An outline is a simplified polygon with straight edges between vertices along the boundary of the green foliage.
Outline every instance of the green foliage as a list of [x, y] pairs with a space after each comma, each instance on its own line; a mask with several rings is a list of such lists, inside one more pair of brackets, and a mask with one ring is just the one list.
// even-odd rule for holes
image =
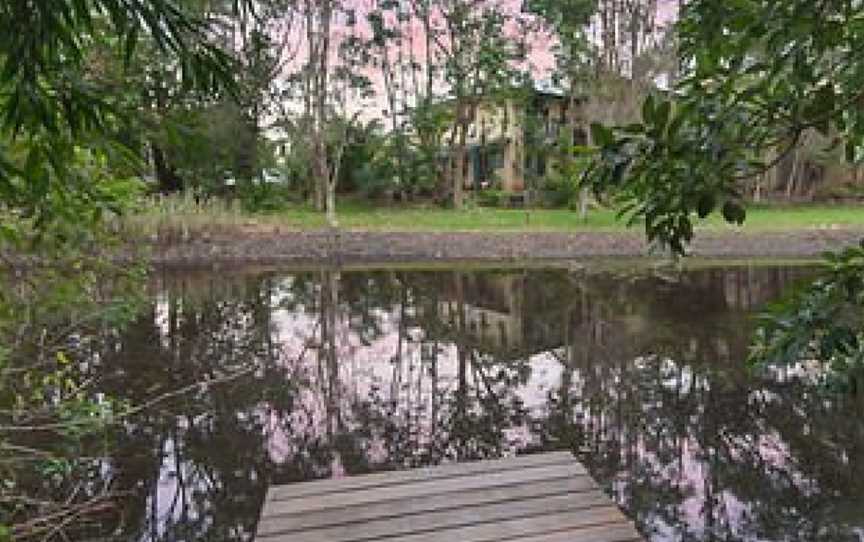
[[251, 213], [270, 212], [274, 212], [284, 210], [291, 200], [289, 189], [286, 185], [273, 183], [263, 182], [259, 180], [241, 182], [238, 188], [239, 197], [244, 211]]
[[393, 143], [399, 134], [380, 135], [376, 126], [371, 126], [366, 129], [354, 129], [344, 150], [340, 170], [339, 188], [348, 191], [356, 191], [366, 197], [378, 197], [388, 190], [396, 189], [398, 184], [397, 175], [398, 150]]
[[502, 207], [506, 206], [508, 194], [500, 190], [492, 189], [487, 189], [479, 192], [475, 195], [476, 203], [482, 207]]
[[[24, 522], [44, 514], [77, 514], [76, 508], [85, 513], [90, 490], [80, 493], [75, 489], [97, 469], [99, 461], [83, 451], [89, 445], [100, 442], [109, 427], [127, 412], [125, 404], [93, 389], [98, 364], [93, 364], [92, 351], [98, 344], [89, 338], [95, 330], [121, 329], [130, 322], [139, 309], [143, 296], [144, 272], [138, 265], [118, 267], [95, 258], [69, 252], [72, 245], [64, 244], [65, 255], [56, 255], [53, 262], [28, 269], [26, 276], [6, 270], [0, 277], [0, 344], [4, 344], [0, 366], [0, 477], [3, 481], [0, 491], [0, 525], [20, 527]], [[47, 531], [43, 524], [33, 523], [26, 531], [29, 536], [45, 535], [56, 525], [49, 522]], [[26, 533], [18, 531], [16, 539]]]
[[641, 122], [632, 125], [593, 129], [600, 159], [592, 174], [584, 180], [598, 192], [611, 194], [627, 205], [626, 212], [631, 222], [644, 221], [648, 237], [671, 248], [674, 253], [683, 253], [693, 234], [693, 217], [719, 209], [727, 221], [740, 224], [745, 218], [741, 194], [741, 182], [767, 170], [795, 145], [805, 130], [818, 130], [853, 152], [864, 138], [864, 119], [860, 107], [864, 66], [853, 52], [864, 46], [864, 6], [840, 0], [821, 1], [817, 10], [809, 0], [743, 0], [735, 3], [695, 0], [684, 4], [676, 27], [680, 43], [682, 75], [673, 92], [646, 99]]
[[[144, 184], [137, 178], [115, 178], [102, 153], [77, 147], [65, 166], [67, 176], [64, 183], [54, 181], [54, 173], [49, 170], [45, 172], [48, 178], [46, 192], [38, 194], [38, 206], [35, 199], [21, 200], [21, 205], [7, 210], [4, 225], [0, 232], [0, 242], [10, 244], [20, 249], [25, 249], [34, 243], [43, 245], [44, 251], [65, 244], [79, 246], [94, 246], [98, 242], [104, 242], [108, 239], [100, 226], [105, 218], [118, 216], [136, 207], [145, 189]], [[12, 183], [21, 193], [32, 189], [23, 178], [17, 178]]]
[[[715, 153], [711, 147], [701, 147], [701, 140], [704, 130], [686, 123], [700, 121], [690, 118], [686, 108], [662, 98], [649, 97], [644, 103], [641, 123], [615, 129], [596, 124], [591, 125], [592, 141], [599, 150], [600, 160], [583, 178], [585, 184], [592, 187], [599, 196], [610, 196], [619, 207], [628, 224], [643, 223], [648, 240], [669, 248], [676, 254], [684, 254], [686, 243], [692, 240], [695, 218], [704, 218], [719, 208], [724, 219], [730, 223], [741, 224], [745, 218], [741, 195], [736, 185], [736, 168], [746, 155], [727, 163], [712, 159]], [[729, 124], [715, 129], [733, 131], [741, 130], [739, 126]], [[699, 157], [693, 155], [702, 151]]]
[[577, 203], [580, 191], [578, 180], [554, 170], [544, 177], [543, 188], [545, 203], [553, 207], [571, 207]]
[[[672, 92], [649, 97], [644, 103], [641, 122], [629, 126], [591, 127], [599, 159], [594, 169], [583, 179], [585, 184], [621, 203], [630, 223], [644, 221], [647, 237], [669, 247], [675, 254], [683, 254], [693, 235], [693, 221], [718, 211], [726, 222], [741, 225], [747, 217], [741, 195], [741, 182], [768, 171], [794, 149], [805, 132], [817, 131], [834, 147], [845, 146], [848, 161], [855, 160], [864, 141], [864, 113], [861, 107], [864, 66], [856, 52], [864, 46], [864, 5], [858, 2], [827, 0], [815, 4], [808, 0], [744, 0], [733, 2], [694, 0], [684, 4], [677, 26], [683, 74]], [[755, 338], [753, 359], [764, 364], [791, 364], [812, 361], [826, 364], [834, 381], [853, 388], [860, 379], [864, 357], [861, 312], [864, 300], [864, 261], [859, 248], [828, 256], [829, 272], [765, 316]]]
[[378, 198], [398, 189], [399, 185], [398, 179], [395, 175], [396, 168], [391, 160], [384, 161], [374, 160], [361, 163], [351, 174], [352, 183], [360, 195], [372, 199]]
[[548, 162], [546, 175], [543, 179], [542, 188], [544, 192], [546, 203], [554, 207], [567, 207], [576, 210], [582, 196], [582, 189], [580, 181], [585, 171], [590, 165], [590, 157], [578, 152], [574, 152], [570, 143], [569, 134], [564, 133], [556, 143], [543, 151]]
[[455, 120], [453, 109], [446, 104], [423, 101], [411, 110], [409, 116], [409, 131], [405, 138], [406, 142], [406, 149], [403, 155], [403, 162], [406, 172], [405, 177], [410, 185], [418, 192], [433, 191], [443, 175], [440, 158], [445, 147], [443, 142], [445, 134], [452, 126]]
[[437, 179], [436, 165], [434, 158], [436, 145], [419, 142], [401, 132], [382, 134], [379, 125], [373, 122], [366, 126], [356, 126], [351, 129], [342, 157], [340, 172], [339, 189], [346, 191], [354, 191], [363, 196], [374, 199], [389, 193], [400, 193], [406, 195], [413, 195], [431, 192]]
[[861, 309], [864, 304], [864, 247], [853, 247], [839, 253], [826, 255], [827, 272], [761, 316], [751, 353], [751, 361], [762, 366], [792, 365], [813, 360], [824, 365], [828, 369], [819, 373], [835, 388], [857, 392], [864, 383], [864, 314]]
[[232, 79], [229, 59], [209, 42], [206, 23], [173, 1], [134, 2], [125, 0], [39, 1], [12, 0], [0, 6], [0, 141], [0, 203], [33, 218], [34, 227], [45, 228], [66, 210], [60, 208], [71, 198], [79, 203], [106, 204], [104, 196], [74, 170], [76, 156], [82, 149], [106, 159], [123, 154], [127, 160], [133, 157], [118, 133], [125, 124], [125, 93], [119, 93], [101, 74], [105, 58], [93, 57], [94, 51], [110, 49], [128, 68], [140, 41], [146, 38], [159, 50], [174, 56], [179, 67], [178, 78], [183, 88], [207, 90], [229, 87]]
[[[132, 105], [143, 92], [135, 77], [157, 79], [155, 71], [142, 76], [134, 68], [143, 44], [174, 62], [174, 89], [183, 94], [233, 92], [231, 60], [210, 42], [212, 32], [206, 21], [189, 10], [193, 3], [156, 0], [144, 2], [124, 0], [11, 0], [0, 4], [0, 239], [4, 253], [12, 244], [17, 258], [35, 255], [27, 250], [32, 242], [38, 242], [37, 265], [3, 270], [0, 285], [0, 478], [0, 538], [56, 535], [57, 523], [72, 521], [88, 510], [86, 482], [101, 465], [83, 450], [86, 443], [104, 437], [106, 428], [124, 413], [125, 405], [91, 389], [96, 374], [87, 330], [123, 327], [135, 313], [144, 275], [135, 264], [117, 268], [97, 256], [114, 237], [103, 218], [116, 216], [138, 204], [144, 185], [134, 178], [140, 171], [140, 143]], [[11, 526], [49, 513], [57, 522], [32, 523], [24, 533], [11, 531]]]

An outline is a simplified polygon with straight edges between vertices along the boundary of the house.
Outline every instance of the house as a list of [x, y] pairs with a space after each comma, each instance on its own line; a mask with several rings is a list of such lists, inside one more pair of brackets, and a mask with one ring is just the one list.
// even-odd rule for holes
[[[565, 94], [548, 89], [542, 90], [538, 88], [527, 99], [507, 98], [485, 100], [478, 106], [467, 135], [468, 152], [461, 166], [463, 170], [464, 188], [477, 191], [487, 188], [496, 188], [509, 193], [519, 193], [538, 186], [538, 182], [546, 175], [552, 155], [551, 151], [564, 135], [569, 123], [569, 109], [571, 101]], [[585, 130], [580, 126], [573, 131], [572, 140], [578, 144], [585, 141]], [[455, 155], [450, 153], [450, 169], [457, 167]]]

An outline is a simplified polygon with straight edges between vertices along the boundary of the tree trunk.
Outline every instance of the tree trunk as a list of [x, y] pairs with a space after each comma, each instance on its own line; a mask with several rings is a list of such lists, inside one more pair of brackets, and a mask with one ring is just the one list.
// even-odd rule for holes
[[332, 228], [338, 228], [338, 221], [336, 213], [336, 182], [329, 182], [327, 188], [325, 207], [326, 211], [326, 218], [328, 225]]
[[791, 200], [794, 194], [796, 180], [799, 170], [799, 150], [796, 149], [790, 154], [792, 163], [786, 186], [786, 197], [787, 201]]
[[763, 181], [768, 174], [769, 173], [765, 173], [765, 174], [757, 176], [755, 180], [755, 185], [754, 190], [753, 199], [755, 203], [760, 203], [761, 201], [762, 185]]
[[[578, 210], [580, 219], [584, 221], [587, 220], [588, 206], [589, 192], [587, 187], [581, 187], [579, 194]], [[586, 142], [588, 146], [594, 145], [593, 144], [590, 130], [586, 130]]]
[[456, 166], [453, 178], [453, 204], [455, 209], [460, 210], [464, 209], [464, 183], [467, 158], [467, 152], [466, 135], [467, 127], [462, 126], [460, 130], [459, 142], [455, 153], [456, 159]]
[[453, 200], [454, 208], [458, 210], [464, 209], [464, 193], [465, 171], [467, 167], [467, 136], [470, 124], [470, 116], [467, 105], [463, 104], [457, 104], [458, 141], [455, 155], [456, 157], [456, 170], [453, 177]]
[[158, 183], [159, 191], [164, 194], [182, 191], [184, 187], [183, 179], [179, 175], [174, 168], [168, 161], [162, 148], [155, 143], [151, 143], [151, 148], [156, 179]]
[[[313, 164], [312, 168], [315, 187], [315, 207], [317, 211], [322, 212], [326, 211], [326, 205], [328, 192], [329, 178], [326, 153], [326, 146], [320, 141], [316, 141], [313, 147]], [[316, 139], [321, 137], [318, 133]]]
[[[568, 98], [568, 124], [569, 132], [566, 136], [565, 140], [569, 142], [570, 149], [574, 148], [576, 144], [576, 131], [578, 127], [579, 119], [577, 112], [578, 102], [577, 98], [578, 92], [578, 87], [575, 73], [570, 73], [570, 94]], [[588, 203], [588, 191], [585, 187], [579, 190], [578, 210], [580, 219], [584, 221], [587, 219]], [[568, 160], [573, 160], [572, 150], [566, 154]], [[577, 51], [573, 50], [570, 54], [575, 57]], [[574, 168], [569, 168], [572, 173]]]

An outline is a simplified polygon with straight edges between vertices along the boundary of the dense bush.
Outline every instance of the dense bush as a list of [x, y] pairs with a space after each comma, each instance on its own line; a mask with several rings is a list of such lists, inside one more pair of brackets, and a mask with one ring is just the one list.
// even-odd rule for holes
[[572, 208], [578, 204], [580, 188], [577, 179], [555, 172], [546, 176], [543, 183], [543, 204], [552, 207], [570, 207]]
[[289, 186], [283, 184], [262, 182], [258, 180], [240, 182], [237, 194], [243, 210], [253, 213], [260, 212], [274, 212], [284, 210], [292, 200], [292, 192]]
[[509, 194], [502, 191], [503, 190], [490, 189], [478, 191], [475, 198], [477, 205], [485, 207], [506, 207], [509, 202]]

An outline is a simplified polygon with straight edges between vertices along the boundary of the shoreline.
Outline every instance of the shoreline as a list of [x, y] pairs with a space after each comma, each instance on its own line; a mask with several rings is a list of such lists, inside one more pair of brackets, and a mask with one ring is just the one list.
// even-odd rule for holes
[[[390, 232], [339, 230], [315, 230], [278, 233], [222, 235], [218, 237], [163, 244], [145, 244], [146, 258], [153, 267], [180, 268], [268, 266], [363, 265], [485, 263], [517, 264], [521, 262], [538, 264], [603, 259], [641, 259], [668, 260], [668, 253], [652, 250], [640, 232], [537, 232], [515, 233], [461, 232]], [[688, 259], [745, 260], [755, 259], [784, 260], [817, 260], [826, 251], [838, 250], [858, 244], [864, 236], [864, 230], [840, 229], [821, 229], [763, 233], [699, 232], [688, 250]]]

